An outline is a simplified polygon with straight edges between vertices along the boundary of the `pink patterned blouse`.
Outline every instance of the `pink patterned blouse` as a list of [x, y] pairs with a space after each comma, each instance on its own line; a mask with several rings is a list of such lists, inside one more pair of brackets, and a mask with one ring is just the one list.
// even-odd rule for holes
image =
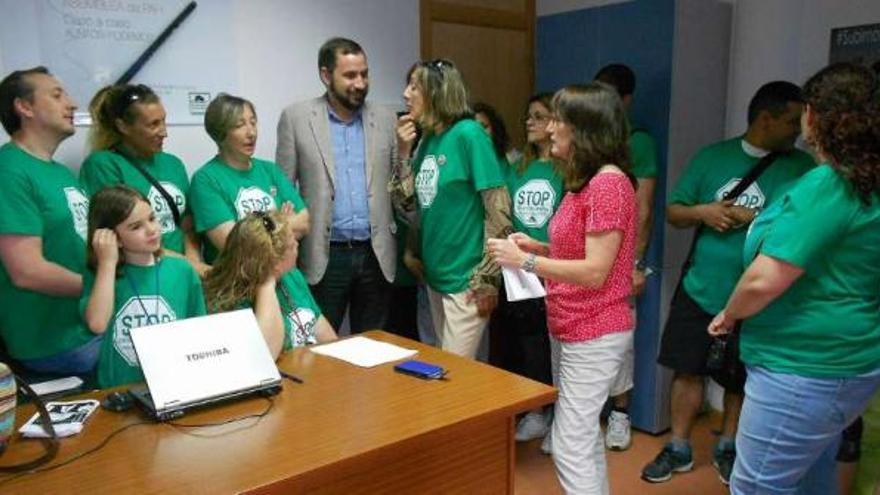
[[595, 339], [611, 333], [634, 330], [634, 322], [628, 299], [631, 294], [637, 224], [637, 203], [634, 189], [626, 176], [618, 173], [604, 172], [596, 175], [578, 192], [567, 192], [549, 226], [550, 259], [585, 259], [585, 238], [587, 233], [598, 233], [616, 230], [623, 232], [623, 239], [615, 261], [603, 286], [597, 290], [579, 285], [548, 280], [546, 302], [549, 331], [558, 341], [577, 342]]

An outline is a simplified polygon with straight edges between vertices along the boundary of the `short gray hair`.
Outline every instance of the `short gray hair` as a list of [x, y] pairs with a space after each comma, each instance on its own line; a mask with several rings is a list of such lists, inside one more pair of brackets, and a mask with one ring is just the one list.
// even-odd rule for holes
[[211, 102], [208, 106], [205, 114], [204, 121], [205, 128], [210, 137], [219, 145], [224, 141], [228, 132], [235, 127], [238, 121], [242, 116], [245, 106], [249, 106], [255, 117], [257, 116], [253, 105], [249, 100], [224, 93], [219, 93]]

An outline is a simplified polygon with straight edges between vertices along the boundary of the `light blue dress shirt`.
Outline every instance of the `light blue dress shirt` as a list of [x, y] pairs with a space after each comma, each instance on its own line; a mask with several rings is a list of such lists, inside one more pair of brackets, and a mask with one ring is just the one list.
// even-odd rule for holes
[[330, 241], [334, 242], [356, 240], [369, 240], [371, 236], [367, 195], [365, 152], [365, 140], [362, 115], [359, 111], [350, 122], [343, 122], [328, 105], [330, 135], [333, 147], [335, 170], [335, 190]]

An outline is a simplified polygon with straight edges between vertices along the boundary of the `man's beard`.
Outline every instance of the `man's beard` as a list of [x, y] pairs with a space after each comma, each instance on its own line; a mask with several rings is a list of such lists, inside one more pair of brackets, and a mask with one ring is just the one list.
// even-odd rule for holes
[[[361, 109], [365, 101], [368, 91], [366, 88], [361, 92], [357, 92], [353, 94], [350, 94], [344, 91], [339, 91], [335, 84], [331, 83], [330, 92], [335, 100], [349, 111], [356, 111]], [[360, 95], [360, 98], [352, 99], [353, 95]]]

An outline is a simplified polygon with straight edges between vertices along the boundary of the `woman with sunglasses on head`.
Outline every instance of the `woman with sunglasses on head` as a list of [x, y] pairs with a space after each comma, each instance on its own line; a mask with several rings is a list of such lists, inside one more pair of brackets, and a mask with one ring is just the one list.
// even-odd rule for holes
[[740, 356], [748, 372], [736, 443], [736, 458], [730, 484], [732, 494], [836, 493], [835, 457], [842, 432], [865, 408], [880, 386], [880, 171], [880, 85], [871, 70], [851, 64], [835, 64], [821, 70], [807, 81], [803, 89], [805, 108], [801, 118], [802, 133], [822, 164], [808, 172], [783, 196], [766, 208], [751, 225], [744, 246], [744, 260], [748, 265], [724, 308], [707, 328], [712, 336], [728, 334], [740, 320]]
[[616, 90], [603, 83], [591, 83], [584, 86], [569, 86], [557, 92], [553, 99], [554, 117], [549, 124], [552, 156], [560, 161], [567, 191], [549, 226], [549, 245], [522, 233], [515, 233], [510, 240], [494, 239], [489, 241], [489, 249], [498, 264], [530, 271], [546, 280], [547, 323], [550, 331], [554, 372], [559, 393], [555, 408], [550, 445], [560, 482], [566, 493], [609, 494], [604, 444], [601, 433], [600, 414], [633, 336], [634, 322], [629, 304], [636, 239], [637, 212], [634, 177], [629, 173], [628, 129], [622, 104]]
[[199, 243], [193, 233], [192, 218], [186, 202], [190, 185], [186, 169], [179, 158], [162, 150], [166, 136], [166, 111], [159, 98], [147, 85], [113, 85], [102, 88], [93, 98], [89, 106], [93, 124], [89, 138], [92, 151], [80, 168], [80, 182], [90, 196], [106, 186], [124, 184], [134, 188], [148, 199], [161, 225], [163, 248], [170, 256], [185, 256], [199, 273], [203, 273], [208, 267], [202, 262]]
[[[432, 317], [440, 345], [444, 350], [474, 358], [489, 317], [497, 303], [500, 268], [486, 256], [485, 245], [487, 238], [507, 236], [511, 232], [510, 200], [505, 187], [502, 169], [489, 138], [479, 123], [474, 120], [468, 102], [468, 93], [459, 70], [448, 60], [435, 60], [416, 64], [409, 72], [404, 97], [409, 113], [400, 118], [398, 124], [398, 149], [401, 160], [392, 177], [392, 197], [398, 204], [398, 208], [406, 210], [416, 206], [420, 217], [418, 229], [411, 230], [413, 240], [407, 250], [417, 252], [418, 262], [411, 254], [404, 257], [413, 271], [423, 276], [428, 286]], [[418, 128], [424, 133], [414, 157], [413, 146]]]
[[[563, 180], [553, 163], [550, 153], [552, 143], [548, 129], [551, 113], [553, 95], [549, 92], [531, 96], [524, 121], [527, 141], [522, 158], [508, 169], [506, 177], [513, 213], [512, 217], [513, 229], [541, 242], [548, 242], [548, 226], [563, 197]], [[549, 341], [547, 327], [545, 299], [539, 298], [508, 302], [502, 296], [492, 321], [493, 340], [499, 349], [501, 367], [507, 370], [552, 385]], [[517, 441], [527, 441], [542, 437], [547, 433], [550, 416], [544, 414], [541, 408], [528, 413], [519, 421], [515, 436]]]
[[299, 239], [308, 231], [308, 212], [304, 201], [295, 187], [275, 163], [253, 157], [257, 140], [257, 118], [253, 103], [243, 98], [221, 93], [209, 105], [205, 114], [205, 130], [218, 146], [218, 154], [204, 165], [194, 174], [190, 194], [195, 223], [195, 230], [206, 238], [205, 255], [207, 262], [213, 262], [218, 252], [224, 249], [229, 234], [236, 222], [251, 213], [273, 211], [279, 208], [288, 218], [286, 222]]
[[208, 307], [211, 312], [219, 312], [248, 307], [252, 307], [271, 354], [276, 358], [284, 351], [301, 346], [332, 341], [337, 338], [332, 326], [322, 314], [310, 291], [304, 276], [295, 269], [298, 251], [298, 240], [289, 216], [279, 211], [259, 212], [247, 215], [233, 226], [227, 237], [225, 247], [218, 256], [204, 283]]

